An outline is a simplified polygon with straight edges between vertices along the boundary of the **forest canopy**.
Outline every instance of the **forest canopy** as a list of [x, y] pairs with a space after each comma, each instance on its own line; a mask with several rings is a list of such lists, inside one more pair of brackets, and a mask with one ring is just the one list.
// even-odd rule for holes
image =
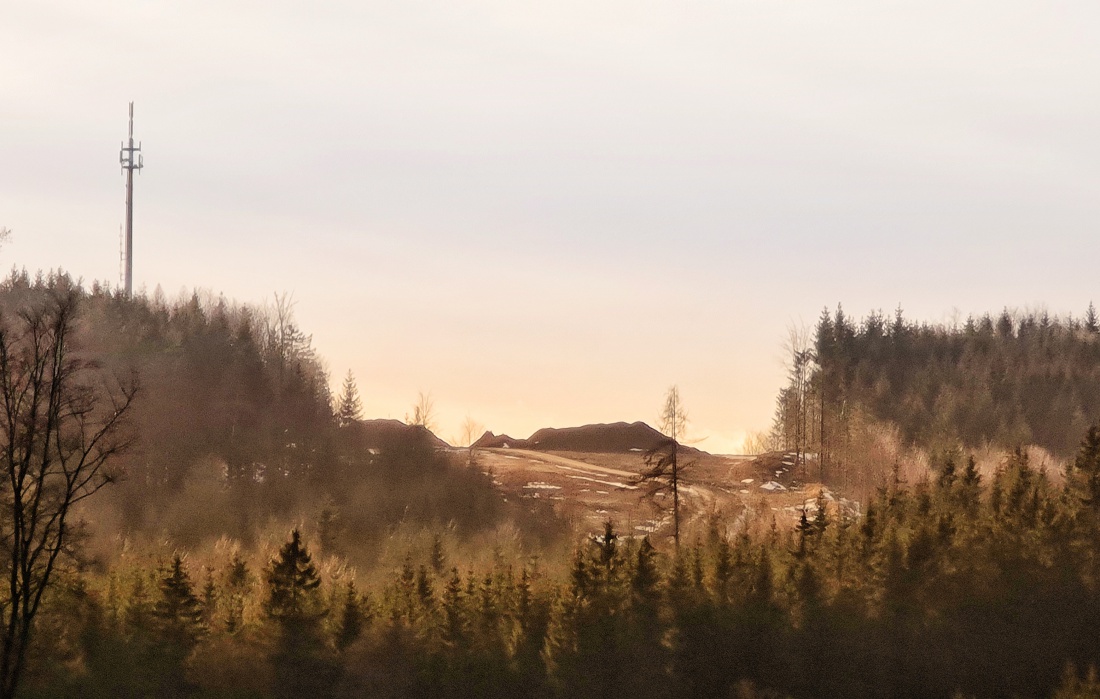
[[[925, 476], [907, 482], [894, 469], [853, 509], [823, 486], [806, 494], [793, 527], [782, 522], [766, 497], [747, 498], [738, 512], [706, 511], [671, 544], [608, 518], [599, 534], [580, 530], [534, 502], [507, 503], [471, 452], [451, 451], [422, 425], [360, 419], [355, 379], [349, 374], [335, 406], [328, 374], [284, 296], [261, 308], [195, 293], [170, 303], [160, 294], [130, 299], [96, 285], [86, 290], [66, 276], [14, 273], [0, 285], [0, 309], [9, 314], [63, 294], [75, 304], [73, 348], [90, 371], [135, 387], [125, 415], [138, 440], [121, 450], [102, 492], [85, 502], [32, 627], [20, 697], [605, 697], [813, 697], [1096, 696], [1100, 645], [1100, 425], [1096, 425], [1100, 367], [1095, 312], [1078, 321], [1030, 314], [971, 319], [962, 327], [927, 326], [874, 314], [857, 325], [838, 312], [823, 314], [813, 341], [793, 346], [791, 383], [780, 394], [774, 438], [805, 455], [816, 451], [822, 479], [854, 457], [850, 430], [862, 419], [894, 424], [907, 441], [935, 455]], [[967, 448], [990, 443], [1005, 445], [1005, 457], [992, 471], [981, 472]], [[1065, 472], [1051, 473], [1016, 445], [1034, 443], [1066, 458]]]
[[1091, 303], [1083, 318], [1053, 316], [1045, 312], [1011, 312], [967, 318], [962, 324], [930, 324], [908, 321], [899, 308], [891, 319], [876, 311], [857, 323], [838, 307], [834, 313], [824, 310], [811, 337], [791, 347], [790, 380], [779, 395], [773, 437], [777, 444], [821, 453], [824, 464], [841, 461], [854, 423], [863, 418], [898, 427], [904, 442], [927, 450], [974, 449], [989, 445], [1009, 450], [1022, 445], [1036, 445], [1061, 458], [1071, 457], [1087, 427], [1100, 416], [1100, 322]]

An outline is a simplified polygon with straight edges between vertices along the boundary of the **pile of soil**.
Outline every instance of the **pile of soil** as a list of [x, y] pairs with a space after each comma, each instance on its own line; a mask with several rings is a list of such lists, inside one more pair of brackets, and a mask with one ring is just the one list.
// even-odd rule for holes
[[[595, 424], [566, 428], [544, 428], [537, 431], [527, 439], [515, 439], [506, 435], [497, 436], [488, 431], [471, 446], [475, 448], [514, 448], [549, 451], [600, 453], [614, 453], [645, 452], [668, 443], [668, 437], [641, 421], [632, 423], [620, 422], [605, 424]], [[699, 451], [682, 445], [681, 452], [694, 452]]]
[[666, 443], [669, 439], [653, 428], [642, 422], [627, 423], [618, 422], [609, 424], [595, 424], [569, 428], [546, 428], [538, 430], [528, 439], [535, 449], [547, 451], [604, 452], [620, 453], [635, 450], [647, 451]]
[[496, 435], [491, 431], [486, 431], [479, 439], [472, 444], [470, 448], [515, 448], [528, 449], [532, 448], [528, 440], [512, 438], [508, 434]]
[[422, 448], [449, 448], [448, 444], [439, 438], [426, 428], [419, 425], [409, 425], [396, 419], [371, 419], [359, 421], [350, 427], [359, 446], [364, 449], [375, 449], [383, 451], [388, 449], [413, 447]]

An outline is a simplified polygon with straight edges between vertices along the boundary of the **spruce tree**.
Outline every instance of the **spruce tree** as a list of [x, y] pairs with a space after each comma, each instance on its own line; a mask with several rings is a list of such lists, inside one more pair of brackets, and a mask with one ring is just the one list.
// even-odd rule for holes
[[363, 609], [363, 601], [357, 590], [353, 581], [348, 581], [345, 592], [344, 606], [342, 610], [337, 638], [337, 647], [341, 650], [345, 650], [358, 639], [362, 632], [366, 616]]
[[299, 625], [305, 626], [316, 622], [323, 614], [318, 607], [319, 599], [317, 590], [321, 582], [308, 550], [302, 543], [299, 529], [293, 529], [291, 541], [283, 546], [278, 555], [271, 563], [267, 573], [268, 594], [264, 608], [269, 617], [285, 627]]
[[343, 427], [353, 424], [362, 419], [361, 402], [353, 373], [350, 368], [344, 380], [337, 407], [337, 419], [339, 426]]
[[157, 622], [162, 637], [168, 642], [188, 651], [193, 647], [204, 630], [203, 619], [203, 605], [194, 594], [190, 578], [183, 566], [181, 557], [177, 554], [165, 575], [160, 581], [161, 598], [154, 604], [153, 615]]
[[226, 631], [232, 634], [237, 632], [243, 624], [244, 601], [252, 585], [252, 576], [245, 561], [236, 553], [231, 562], [226, 577], [225, 587], [226, 595], [226, 616], [225, 625]]
[[276, 626], [278, 633], [277, 644], [271, 658], [275, 678], [274, 694], [279, 697], [296, 698], [306, 696], [324, 696], [330, 692], [336, 677], [336, 669], [321, 633], [321, 623], [327, 615], [327, 610], [322, 607], [319, 591], [321, 581], [308, 551], [301, 540], [300, 532], [295, 529], [289, 542], [285, 544], [268, 568], [266, 578], [268, 593], [264, 605], [265, 614]]

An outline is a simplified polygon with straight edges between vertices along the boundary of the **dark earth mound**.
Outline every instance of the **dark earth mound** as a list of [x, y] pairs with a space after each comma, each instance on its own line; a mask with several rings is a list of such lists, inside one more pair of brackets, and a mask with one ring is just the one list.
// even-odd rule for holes
[[[641, 421], [632, 423], [621, 422], [606, 424], [595, 424], [566, 428], [544, 428], [537, 431], [527, 439], [515, 439], [506, 435], [496, 435], [488, 431], [473, 444], [471, 448], [513, 448], [549, 451], [599, 453], [614, 453], [645, 452], [667, 443], [668, 437]], [[680, 450], [694, 452], [699, 451], [682, 445]]]
[[543, 451], [604, 452], [617, 453], [635, 451], [648, 451], [668, 442], [668, 437], [643, 422], [629, 423], [621, 422], [606, 424], [595, 424], [578, 427], [557, 429], [553, 428], [540, 429], [529, 438], [531, 448]]
[[407, 424], [395, 419], [370, 419], [357, 422], [352, 427], [361, 448], [384, 450], [391, 448], [417, 447], [440, 448], [449, 448], [449, 445], [423, 426]]
[[527, 449], [531, 448], [529, 441], [524, 439], [515, 439], [506, 434], [496, 435], [490, 431], [486, 431], [479, 439], [472, 444], [470, 448], [518, 448]]

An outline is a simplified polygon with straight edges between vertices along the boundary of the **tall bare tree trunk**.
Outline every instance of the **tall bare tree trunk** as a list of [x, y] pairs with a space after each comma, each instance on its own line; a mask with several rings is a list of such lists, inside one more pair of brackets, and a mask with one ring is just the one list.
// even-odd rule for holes
[[68, 519], [74, 505], [112, 480], [104, 466], [130, 443], [120, 429], [136, 393], [136, 383], [123, 386], [112, 392], [93, 382], [94, 367], [73, 357], [71, 347], [80, 292], [58, 283], [19, 311], [0, 313], [0, 534], [0, 559], [7, 568], [7, 593], [0, 603], [0, 699], [11, 699], [19, 687], [32, 637], [34, 620], [68, 540]]

